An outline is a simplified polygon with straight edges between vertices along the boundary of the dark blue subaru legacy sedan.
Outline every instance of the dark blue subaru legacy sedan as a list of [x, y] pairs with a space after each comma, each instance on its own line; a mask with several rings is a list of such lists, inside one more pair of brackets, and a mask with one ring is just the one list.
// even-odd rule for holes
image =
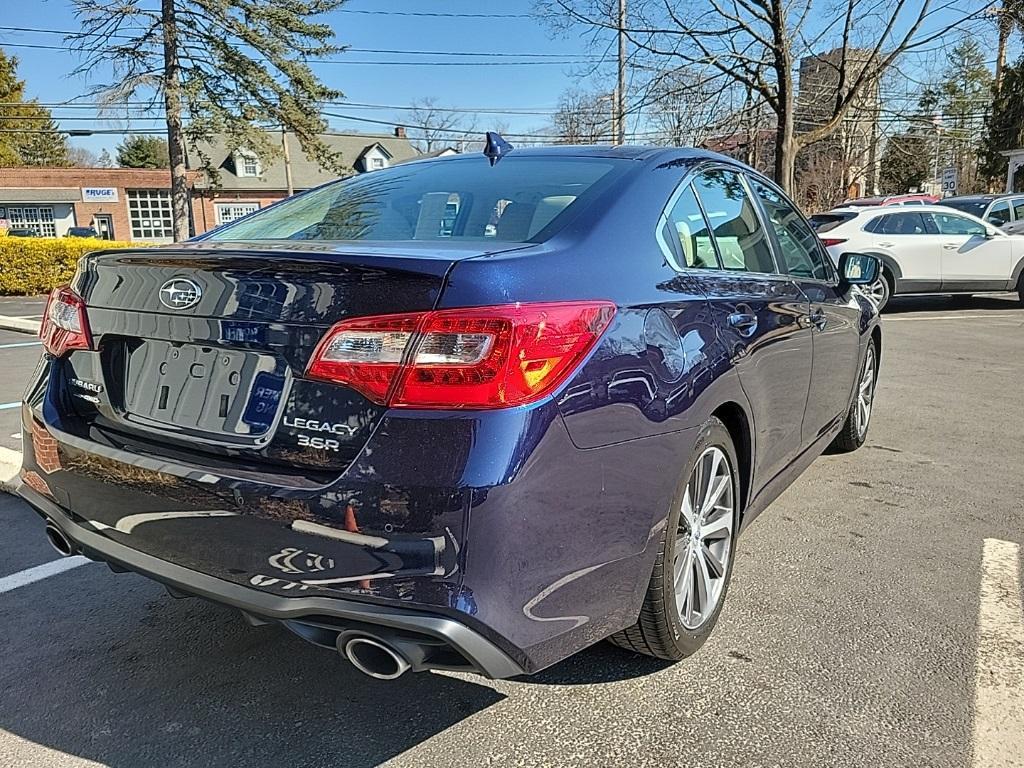
[[802, 214], [770, 181], [728, 158], [688, 149], [561, 147], [516, 150], [501, 157], [465, 156], [415, 162], [327, 184], [178, 246], [95, 252], [82, 260], [72, 282], [50, 296], [41, 333], [46, 350], [25, 395], [22, 495], [46, 520], [49, 540], [63, 554], [79, 553], [158, 580], [175, 596], [199, 596], [239, 609], [253, 625], [273, 622], [338, 653], [375, 678], [394, 678], [409, 670], [465, 670], [497, 678], [536, 672], [603, 638], [640, 653], [676, 661], [697, 651], [722, 612], [740, 532], [825, 449], [854, 450], [866, 439], [881, 348], [877, 312], [857, 287], [874, 279], [878, 265], [870, 255], [846, 254], [837, 271]]

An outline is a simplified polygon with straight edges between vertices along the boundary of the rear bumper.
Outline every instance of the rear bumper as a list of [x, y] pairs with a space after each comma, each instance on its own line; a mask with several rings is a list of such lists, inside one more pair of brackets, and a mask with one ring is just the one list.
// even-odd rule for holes
[[[397, 634], [405, 640], [415, 643], [417, 637], [424, 638], [424, 644], [455, 652], [467, 662], [466, 671], [474, 671], [491, 678], [505, 678], [523, 674], [524, 669], [493, 643], [471, 628], [453, 619], [415, 610], [331, 597], [284, 597], [264, 592], [188, 569], [118, 543], [75, 522], [62, 507], [23, 484], [16, 492], [42, 516], [57, 526], [84, 555], [148, 577], [178, 592], [196, 596], [241, 610], [250, 619], [280, 622], [300, 636], [318, 645], [333, 647], [335, 636], [346, 631], [374, 631]], [[421, 668], [464, 669], [461, 664], [431, 663], [427, 659]]]

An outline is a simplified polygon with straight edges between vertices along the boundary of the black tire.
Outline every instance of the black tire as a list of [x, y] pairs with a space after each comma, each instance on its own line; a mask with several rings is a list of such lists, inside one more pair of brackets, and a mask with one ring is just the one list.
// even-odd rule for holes
[[[846, 453], [854, 451], [861, 447], [865, 442], [870, 425], [870, 418], [873, 413], [874, 393], [878, 370], [877, 359], [877, 348], [872, 340], [868, 345], [864, 360], [859, 370], [853, 400], [845, 422], [842, 429], [834, 439], [830, 447], [834, 452]], [[869, 406], [867, 420], [862, 429], [858, 415], [859, 401], [859, 394], [869, 362], [872, 366], [870, 389]]]
[[1024, 307], [1024, 271], [1018, 278], [1017, 286], [1016, 286], [1018, 297], [1018, 303]]
[[[694, 654], [706, 641], [717, 622], [726, 598], [734, 560], [741, 507], [738, 464], [733, 442], [728, 431], [719, 419], [712, 417], [702, 426], [694, 449], [683, 468], [665, 528], [662, 534], [654, 567], [640, 614], [635, 624], [609, 637], [610, 642], [628, 650], [666, 660], [677, 661]], [[711, 447], [718, 447], [728, 460], [732, 478], [732, 535], [719, 598], [713, 610], [697, 629], [687, 629], [683, 624], [677, 602], [674, 581], [675, 556], [679, 539], [681, 511], [685, 492], [699, 458]]]

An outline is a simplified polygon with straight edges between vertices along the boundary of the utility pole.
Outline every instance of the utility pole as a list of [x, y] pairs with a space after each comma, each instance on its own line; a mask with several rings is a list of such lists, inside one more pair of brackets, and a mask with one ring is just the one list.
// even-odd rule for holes
[[625, 133], [626, 111], [625, 103], [626, 81], [625, 73], [626, 67], [626, 39], [625, 35], [626, 21], [626, 0], [619, 0], [618, 15], [618, 70], [617, 87], [615, 97], [615, 111], [617, 115], [615, 122], [615, 133], [614, 142], [620, 146], [625, 143]]
[[283, 158], [287, 190], [288, 197], [294, 195], [294, 190], [292, 173], [290, 155], [287, 138], [287, 130], [282, 126], [282, 142]]

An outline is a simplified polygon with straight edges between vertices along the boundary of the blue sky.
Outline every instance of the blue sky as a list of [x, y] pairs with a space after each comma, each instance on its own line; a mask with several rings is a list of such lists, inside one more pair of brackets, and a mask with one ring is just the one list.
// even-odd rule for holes
[[[440, 106], [524, 110], [551, 113], [564, 90], [577, 84], [585, 64], [567, 65], [556, 62], [589, 56], [586, 41], [577, 36], [553, 37], [549, 27], [531, 13], [534, 0], [506, 0], [500, 4], [468, 0], [351, 0], [325, 20], [336, 30], [336, 42], [354, 48], [514, 54], [475, 60], [457, 57], [378, 54], [354, 50], [334, 57], [346, 63], [313, 65], [325, 83], [342, 91], [350, 102], [384, 105], [405, 105], [424, 97], [434, 97]], [[68, 0], [5, 0], [0, 18], [0, 46], [20, 59], [19, 75], [27, 81], [28, 94], [45, 103], [64, 101], [83, 94], [90, 84], [70, 74], [77, 62], [73, 52], [19, 46], [39, 45], [64, 46], [61, 34], [5, 30], [6, 26], [67, 31], [77, 26]], [[492, 115], [480, 112], [474, 122], [481, 132], [502, 122], [511, 132], [530, 133], [548, 123], [548, 114]], [[904, 61], [899, 69], [925, 79], [943, 66], [942, 53], [933, 48], [930, 53]], [[332, 108], [333, 111], [384, 121], [409, 121], [409, 115], [392, 109], [372, 109], [350, 106]], [[63, 128], [94, 126], [113, 128], [161, 127], [161, 122], [112, 123], [93, 120], [62, 121]], [[121, 136], [97, 135], [72, 139], [72, 143], [95, 151], [114, 148]], [[934, 7], [945, 8], [928, 26], [941, 26], [962, 2], [974, 9], [986, 0], [940, 0]], [[390, 126], [331, 119], [331, 128], [369, 132], [390, 131]], [[610, 66], [583, 84], [594, 91], [610, 91], [613, 85]], [[470, 66], [397, 66], [364, 62], [470, 61]], [[401, 12], [512, 15], [506, 18], [403, 16]], [[56, 119], [89, 116], [88, 110], [53, 109]], [[527, 53], [540, 56], [531, 60], [547, 62], [523, 66], [491, 65], [524, 60]], [[908, 79], [899, 86], [912, 94], [918, 85]], [[975, 26], [992, 32], [995, 25], [986, 19]]]
[[[424, 97], [434, 97], [442, 106], [553, 109], [562, 91], [574, 84], [577, 67], [552, 64], [517, 66], [404, 66], [347, 63], [315, 65], [317, 73], [325, 83], [342, 91], [350, 102], [405, 105]], [[348, 13], [340, 12], [325, 18], [335, 29], [337, 42], [356, 48], [444, 51], [477, 51], [555, 55], [556, 63], [565, 55], [585, 56], [585, 42], [575, 37], [553, 39], [548, 28], [538, 18], [452, 18]], [[19, 75], [26, 80], [28, 95], [48, 104], [73, 98], [87, 91], [88, 83], [69, 74], [78, 62], [74, 54], [67, 51], [32, 49], [11, 44], [64, 45], [61, 35], [0, 30], [0, 47], [20, 60]], [[428, 11], [470, 13], [530, 14], [532, 0], [508, 0], [499, 5], [470, 0], [427, 1], [422, 0], [349, 0], [344, 10]], [[6, 0], [0, 26], [75, 30], [75, 20], [67, 0]], [[514, 131], [528, 132], [545, 124], [546, 115], [493, 116], [480, 114], [478, 126], [482, 131], [500, 119]], [[352, 62], [437, 60], [458, 61], [454, 56], [407, 56], [350, 52], [334, 57]], [[381, 120], [400, 119], [402, 115], [392, 110], [338, 108], [334, 111]], [[94, 136], [72, 139], [74, 144], [96, 150], [115, 147], [120, 137]], [[389, 128], [331, 119], [332, 127], [375, 132]], [[55, 117], [90, 114], [85, 110], [56, 110]], [[81, 126], [88, 121], [66, 121], [63, 127]], [[160, 122], [138, 122], [137, 126], [158, 127]], [[122, 121], [107, 127], [126, 127]]]

